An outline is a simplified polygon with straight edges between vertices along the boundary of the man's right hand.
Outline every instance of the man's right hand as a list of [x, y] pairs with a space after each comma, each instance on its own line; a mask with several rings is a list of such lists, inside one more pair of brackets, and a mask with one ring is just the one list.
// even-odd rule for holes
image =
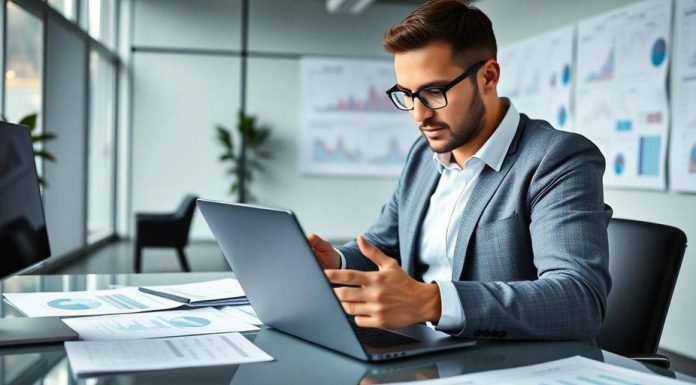
[[314, 254], [323, 269], [340, 269], [340, 257], [338, 253], [331, 244], [315, 234], [309, 234], [307, 238]]

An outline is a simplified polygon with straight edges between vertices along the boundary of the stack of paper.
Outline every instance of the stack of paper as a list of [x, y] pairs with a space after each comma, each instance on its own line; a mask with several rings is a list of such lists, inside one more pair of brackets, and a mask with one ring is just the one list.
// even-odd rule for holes
[[10, 293], [3, 294], [12, 305], [29, 317], [45, 317], [50, 316], [69, 317], [132, 313], [172, 309], [182, 307], [200, 307], [234, 305], [248, 305], [248, 301], [238, 281], [234, 279], [221, 279], [212, 281], [178, 285], [143, 287], [126, 287], [118, 289], [64, 292]]
[[249, 305], [245, 305], [241, 306], [228, 306], [220, 308], [220, 310], [250, 324], [259, 326], [263, 324], [256, 314], [253, 308]]
[[230, 278], [205, 282], [186, 284], [154, 286], [140, 287], [139, 290], [145, 293], [159, 296], [171, 300], [186, 304], [186, 306], [193, 307], [236, 305], [248, 305], [249, 303], [242, 288], [236, 279]]
[[593, 360], [579, 356], [538, 364], [509, 369], [495, 370], [449, 377], [432, 380], [407, 382], [410, 384], [427, 385], [528, 385], [553, 384], [632, 385], [685, 385], [685, 382], [650, 373], [641, 372]]
[[257, 327], [234, 316], [214, 308], [199, 308], [188, 310], [178, 310], [133, 314], [86, 317], [64, 319], [65, 323], [79, 334], [81, 340], [119, 340], [166, 337], [246, 331], [259, 330]]
[[46, 317], [50, 316], [67, 317], [112, 314], [135, 313], [140, 312], [171, 309], [181, 307], [182, 303], [156, 296], [149, 295], [141, 292], [136, 287], [126, 287], [117, 289], [107, 290], [60, 292], [14, 293], [4, 293], [5, 298], [16, 308], [29, 317]]
[[77, 377], [88, 375], [125, 372], [224, 365], [266, 361], [270, 361], [274, 359], [254, 345], [239, 333], [229, 333], [198, 336], [152, 339], [113, 341], [88, 341], [66, 342], [65, 346], [73, 374]]
[[[66, 342], [66, 349], [75, 376], [90, 374], [232, 364], [272, 360], [268, 355], [256, 347], [244, 337], [235, 332], [258, 330], [257, 325], [261, 325], [237, 280], [232, 278], [212, 281], [178, 285], [142, 287], [127, 287], [109, 290], [31, 293], [3, 293], [7, 300], [20, 311], [30, 317], [59, 316], [71, 328], [79, 334], [80, 339], [90, 341]], [[211, 306], [223, 306], [224, 311]], [[162, 337], [189, 336], [163, 339]]]

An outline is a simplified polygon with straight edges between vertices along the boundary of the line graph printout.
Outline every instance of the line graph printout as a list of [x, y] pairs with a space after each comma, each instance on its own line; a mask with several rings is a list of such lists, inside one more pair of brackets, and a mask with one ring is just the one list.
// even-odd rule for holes
[[386, 95], [386, 91], [396, 83], [393, 66], [389, 60], [302, 58], [301, 63], [301, 84], [302, 114], [300, 148], [300, 166], [303, 173], [332, 175], [399, 176], [409, 148], [420, 133], [407, 112], [396, 109]]
[[670, 147], [670, 187], [674, 190], [688, 192], [696, 192], [696, 0], [676, 0], [675, 23], [674, 62], [672, 66], [673, 87], [672, 92], [672, 133]]
[[669, 64], [671, 8], [673, 2], [662, 0], [649, 0], [617, 9], [579, 22], [577, 33], [577, 72], [575, 94], [574, 128], [590, 139], [601, 149], [607, 163], [604, 179], [605, 186], [664, 190], [666, 186], [666, 166], [668, 131], [670, 118], [666, 83]]
[[498, 86], [499, 94], [510, 98], [520, 112], [526, 113], [532, 118], [545, 120], [558, 129], [569, 131], [573, 130], [570, 104], [571, 100], [571, 86], [574, 75], [574, 70], [572, 61], [573, 49], [574, 27], [569, 26], [548, 32], [520, 42], [501, 48], [498, 54], [499, 62], [501, 66], [501, 77]]

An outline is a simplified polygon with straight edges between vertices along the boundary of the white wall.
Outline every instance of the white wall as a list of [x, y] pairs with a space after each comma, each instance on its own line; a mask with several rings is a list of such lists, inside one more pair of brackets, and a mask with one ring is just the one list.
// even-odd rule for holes
[[[500, 46], [570, 23], [595, 14], [635, 2], [635, 0], [588, 0], [580, 1], [562, 0], [482, 0], [474, 3], [490, 17]], [[635, 219], [666, 224], [680, 228], [686, 233], [689, 240], [696, 240], [696, 195], [680, 194], [672, 192], [653, 192], [633, 190], [605, 189], [605, 201], [614, 208], [614, 217]], [[696, 290], [696, 283], [693, 279], [696, 275], [696, 247], [687, 247], [683, 263], [665, 326], [660, 346], [696, 359], [696, 301], [692, 295]]]
[[[299, 124], [299, 55], [351, 55], [390, 58], [381, 48], [381, 38], [386, 27], [398, 23], [412, 8], [395, 5], [376, 5], [360, 16], [326, 14], [324, 2], [312, 0], [255, 0], [250, 2], [249, 47], [251, 52], [282, 54], [275, 57], [251, 58], [248, 63], [247, 110], [273, 128], [270, 146], [274, 154], [266, 174], [259, 174], [251, 187], [259, 202], [294, 209], [307, 232], [317, 232], [332, 240], [347, 240], [365, 230], [377, 216], [396, 184], [397, 178], [332, 178], [300, 175], [297, 159]], [[221, 150], [215, 139], [214, 125], [219, 122], [231, 127], [235, 124], [239, 100], [239, 58], [235, 56], [201, 55], [141, 52], [133, 53], [134, 67], [132, 211], [171, 210], [188, 191], [211, 199], [233, 200], [237, 197], [226, 193], [231, 181], [217, 160]], [[210, 0], [193, 2], [182, 0], [135, 0], [133, 46], [138, 47], [239, 50], [241, 19], [239, 1]], [[197, 214], [192, 232], [192, 239], [213, 239], [201, 217]], [[416, 130], [415, 125], [403, 130]]]
[[[135, 52], [134, 56], [133, 175], [133, 211], [172, 209], [186, 192], [192, 191], [211, 198], [233, 200], [226, 192], [229, 182], [216, 159], [220, 150], [214, 139], [213, 125], [219, 122], [232, 126], [238, 104], [238, 59], [232, 57], [179, 55]], [[290, 58], [253, 58], [249, 60], [248, 87], [248, 110], [273, 127], [271, 146], [275, 154], [267, 174], [260, 176], [251, 187], [262, 203], [290, 207], [296, 211], [306, 231], [320, 233], [332, 239], [347, 239], [364, 230], [375, 217], [395, 186], [396, 179], [338, 178], [307, 177], [299, 174], [296, 154], [299, 129], [298, 60]], [[361, 17], [326, 15], [322, 0], [252, 0], [250, 12], [250, 50], [294, 54], [325, 54], [387, 57], [379, 45], [385, 29], [401, 20], [412, 7], [388, 4], [371, 6]], [[239, 49], [239, 2], [218, 0], [191, 1], [183, 0], [135, 0], [134, 46], [228, 49]], [[475, 3], [491, 17], [500, 46], [629, 3], [634, 0], [480, 0]], [[606, 190], [606, 201], [615, 209], [615, 216], [669, 224], [683, 229], [691, 240], [696, 238], [696, 195], [621, 190]], [[696, 248], [688, 248], [662, 339], [663, 347], [696, 358], [696, 303], [689, 293], [696, 291], [696, 284], [690, 278], [696, 276]], [[210, 235], [200, 217], [194, 223], [193, 238], [209, 239]]]

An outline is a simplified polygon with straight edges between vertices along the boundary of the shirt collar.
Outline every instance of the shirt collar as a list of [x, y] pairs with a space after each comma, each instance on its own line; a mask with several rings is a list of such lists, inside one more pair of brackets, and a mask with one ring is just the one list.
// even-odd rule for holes
[[[519, 114], [513, 103], [506, 98], [503, 98], [504, 102], [509, 105], [506, 113], [502, 121], [484, 145], [471, 157], [482, 161], [497, 172], [501, 168], [506, 155], [517, 130], [520, 118]], [[433, 158], [439, 172], [442, 173], [445, 168], [459, 168], [452, 160], [452, 152], [445, 153], [434, 153]]]

